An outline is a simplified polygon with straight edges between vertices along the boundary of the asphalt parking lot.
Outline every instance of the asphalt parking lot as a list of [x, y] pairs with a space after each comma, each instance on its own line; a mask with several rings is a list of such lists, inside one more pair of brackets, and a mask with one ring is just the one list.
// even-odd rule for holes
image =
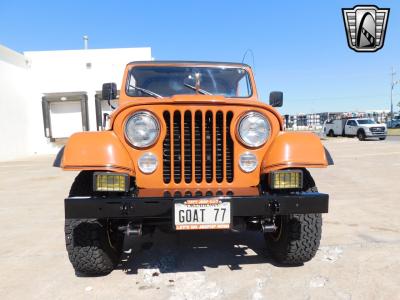
[[64, 244], [63, 223], [63, 200], [76, 173], [63, 171], [51, 167], [52, 157], [48, 156], [0, 163], [0, 299], [84, 299], [88, 298], [109, 299], [326, 299], [400, 299], [400, 139], [393, 138], [383, 141], [372, 141], [360, 142], [356, 139], [346, 138], [333, 138], [323, 142], [334, 158], [335, 165], [327, 169], [311, 170], [320, 191], [330, 194], [330, 211], [324, 218], [321, 246], [314, 260], [299, 267], [280, 267], [275, 265], [266, 252], [262, 236], [257, 233], [232, 233], [212, 232], [163, 234], [157, 231], [152, 237], [144, 238], [136, 257], [130, 264], [130, 271], [116, 270], [107, 276], [94, 278], [76, 277], [68, 260]]

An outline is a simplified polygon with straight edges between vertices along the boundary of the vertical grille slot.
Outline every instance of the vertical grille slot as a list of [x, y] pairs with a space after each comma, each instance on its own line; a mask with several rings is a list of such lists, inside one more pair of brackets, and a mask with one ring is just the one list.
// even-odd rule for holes
[[172, 112], [165, 111], [163, 115], [166, 127], [166, 134], [163, 143], [163, 179], [166, 184], [173, 183], [178, 184], [183, 182], [187, 184], [205, 182], [210, 183], [214, 182], [221, 183], [226, 182], [231, 183], [234, 178], [234, 144], [230, 134], [233, 112], [216, 111], [218, 112], [196, 110], [196, 112], [188, 110], [177, 110]]
[[174, 176], [174, 180], [176, 183], [180, 183], [182, 178], [182, 166], [181, 161], [182, 157], [181, 148], [182, 147], [181, 142], [181, 114], [178, 110], [174, 112], [173, 121], [173, 129], [174, 133], [173, 140], [174, 140], [173, 151]]
[[163, 115], [166, 125], [166, 135], [163, 144], [163, 175], [164, 183], [170, 183], [171, 179], [171, 139], [170, 134], [171, 136], [170, 127], [170, 113], [166, 111]]
[[226, 179], [229, 183], [233, 181], [234, 175], [234, 167], [233, 163], [234, 151], [234, 146], [233, 141], [230, 134], [232, 120], [233, 118], [233, 114], [232, 112], [228, 112], [226, 116], [226, 129], [225, 127], [226, 133]]
[[205, 163], [205, 174], [207, 183], [208, 183], [212, 182], [213, 178], [213, 124], [213, 115], [211, 111], [207, 111], [205, 117], [205, 150], [206, 154]]
[[190, 111], [186, 111], [184, 115], [184, 172], [185, 182], [189, 184], [192, 180], [192, 126], [192, 116]]
[[196, 111], [195, 116], [195, 135], [194, 139], [195, 147], [195, 179], [198, 184], [202, 181], [202, 175], [203, 171], [202, 166], [202, 147], [203, 143], [202, 138], [202, 112], [200, 111]]
[[216, 139], [216, 146], [215, 144], [216, 150], [216, 179], [219, 184], [223, 181], [223, 171], [224, 173], [223, 166], [223, 142], [224, 144], [223, 137], [223, 115], [221, 111], [218, 111], [216, 115], [216, 127], [215, 131]]

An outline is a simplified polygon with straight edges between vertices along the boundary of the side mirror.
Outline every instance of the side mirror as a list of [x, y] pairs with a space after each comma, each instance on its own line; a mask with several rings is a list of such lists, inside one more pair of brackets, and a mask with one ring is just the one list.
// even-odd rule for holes
[[272, 107], [282, 107], [283, 103], [283, 92], [278, 91], [274, 91], [270, 93], [270, 95], [269, 102]]
[[117, 98], [117, 87], [116, 83], [104, 83], [102, 87], [102, 99], [105, 100], [112, 100]]

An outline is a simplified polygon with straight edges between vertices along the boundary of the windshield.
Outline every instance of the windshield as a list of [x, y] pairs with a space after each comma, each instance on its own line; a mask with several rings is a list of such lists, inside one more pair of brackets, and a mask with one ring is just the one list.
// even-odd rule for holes
[[357, 120], [358, 124], [362, 125], [367, 124], [377, 124], [374, 120], [368, 119], [364, 119], [360, 120]]
[[246, 98], [252, 96], [252, 91], [248, 73], [245, 69], [237, 67], [193, 67], [161, 66], [139, 66], [131, 69], [128, 80], [127, 87], [127, 93], [129, 96], [142, 97], [168, 97], [181, 94], [190, 94], [221, 95], [226, 97], [241, 98]]

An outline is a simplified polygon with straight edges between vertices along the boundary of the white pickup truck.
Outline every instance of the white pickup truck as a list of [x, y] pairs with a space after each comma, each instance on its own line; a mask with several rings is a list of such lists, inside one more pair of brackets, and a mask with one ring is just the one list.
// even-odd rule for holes
[[372, 119], [364, 118], [354, 118], [350, 119], [332, 120], [326, 122], [324, 126], [324, 134], [332, 137], [339, 136], [357, 136], [359, 140], [364, 140], [367, 138], [378, 138], [382, 140], [386, 139], [387, 133], [387, 128], [386, 124], [379, 124]]

